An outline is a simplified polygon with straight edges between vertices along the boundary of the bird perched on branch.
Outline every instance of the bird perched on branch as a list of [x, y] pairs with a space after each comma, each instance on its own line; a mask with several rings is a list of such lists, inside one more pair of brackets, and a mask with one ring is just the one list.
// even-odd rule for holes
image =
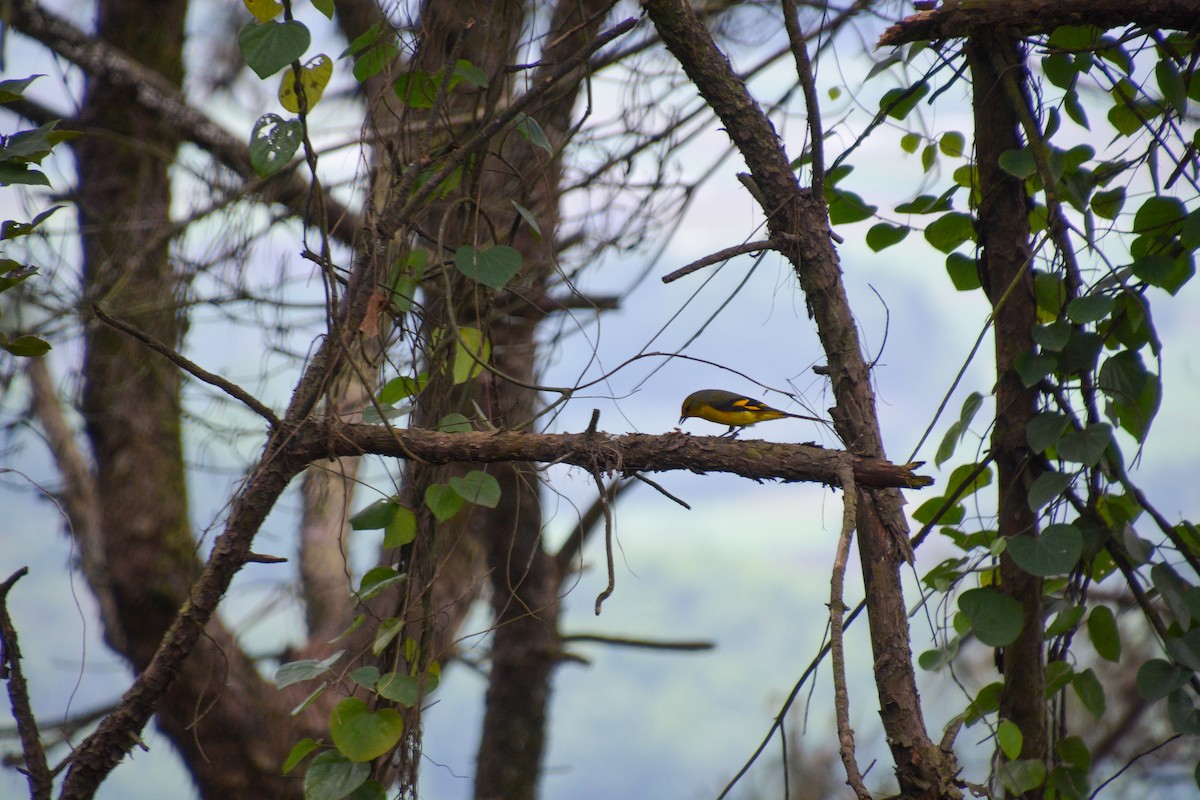
[[793, 418], [819, 422], [824, 421], [819, 418], [785, 412], [769, 406], [761, 401], [728, 391], [712, 389], [695, 391], [685, 399], [682, 406], [681, 425], [688, 417], [696, 417], [720, 424], [729, 425], [729, 430], [721, 436], [736, 438], [741, 428], [765, 421], [783, 418]]

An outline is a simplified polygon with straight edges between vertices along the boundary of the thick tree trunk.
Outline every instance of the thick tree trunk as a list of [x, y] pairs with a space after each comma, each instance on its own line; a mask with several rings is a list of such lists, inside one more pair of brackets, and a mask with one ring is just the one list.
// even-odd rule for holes
[[[100, 549], [93, 561], [107, 566], [88, 578], [105, 582], [96, 593], [113, 598], [103, 621], [107, 641], [138, 672], [146, 667], [201, 569], [189, 519], [181, 428], [181, 377], [177, 368], [135, 339], [92, 318], [85, 331], [83, 411], [94, 460], [100, 536], [82, 545]], [[184, 285], [171, 260], [169, 170], [175, 157], [177, 135], [158, 115], [137, 103], [131, 90], [114, 87], [100, 77], [88, 79], [82, 119], [88, 128], [106, 133], [77, 140], [79, 216], [83, 233], [85, 298], [161, 341], [178, 348], [187, 326], [182, 307]], [[263, 681], [229, 632], [214, 622], [157, 713], [159, 724], [178, 748], [204, 797], [233, 798], [300, 797], [298, 782], [280, 776], [279, 766], [294, 740], [285, 698]], [[98, 34], [180, 87], [186, 0], [147, 3], [142, 0], [104, 0], [99, 5]]]
[[[1022, 146], [1016, 113], [1002, 83], [1007, 73], [1020, 83], [1026, 74], [1021, 54], [1011, 40], [979, 36], [967, 40], [966, 51], [972, 77], [980, 199], [978, 226], [982, 283], [995, 309], [996, 395], [997, 415], [990, 448], [997, 467], [999, 534], [1005, 537], [1038, 534], [1038, 518], [1028, 505], [1028, 490], [1038, 471], [1027, 443], [1026, 426], [1037, 412], [1037, 387], [1026, 387], [1013, 366], [1018, 355], [1035, 351], [1032, 333], [1036, 318], [1029, 222], [1029, 203], [1022, 181], [999, 168], [1000, 154]], [[1024, 624], [1017, 640], [1003, 650], [1004, 687], [1000, 703], [1000, 718], [1014, 722], [1023, 734], [1022, 758], [1043, 760], [1047, 755], [1047, 744], [1043, 638], [1042, 581], [1018, 568], [1006, 553], [1000, 561], [1001, 591], [1021, 603]], [[1040, 789], [1024, 796], [1041, 797]]]

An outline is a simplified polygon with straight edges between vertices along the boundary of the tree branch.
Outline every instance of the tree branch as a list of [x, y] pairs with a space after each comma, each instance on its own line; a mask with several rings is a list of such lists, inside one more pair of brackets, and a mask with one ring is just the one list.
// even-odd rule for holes
[[976, 32], [984, 32], [988, 35], [1004, 34], [1015, 38], [1048, 31], [1063, 25], [1088, 25], [1103, 28], [1138, 25], [1187, 30], [1194, 28], [1200, 16], [1200, 3], [1196, 0], [1142, 0], [1134, 4], [1124, 0], [1009, 0], [1003, 3], [987, 2], [946, 2], [939, 8], [910, 16], [889, 27], [880, 38], [877, 47], [894, 46], [919, 41], [967, 37]]
[[291, 455], [309, 461], [324, 457], [372, 454], [405, 459], [416, 458], [430, 464], [466, 463], [497, 463], [517, 461], [563, 464], [609, 473], [656, 472], [687, 470], [698, 473], [727, 472], [755, 480], [781, 480], [787, 482], [814, 482], [836, 487], [843, 485], [839, 467], [849, 457], [855, 481], [861, 488], [919, 488], [933, 484], [933, 479], [913, 473], [923, 462], [902, 465], [812, 445], [775, 443], [758, 440], [730, 440], [719, 436], [703, 437], [673, 433], [658, 435], [634, 434], [537, 434], [511, 431], [446, 433], [423, 429], [389, 429], [382, 426], [359, 424], [328, 425], [314, 422], [292, 432]]
[[93, 311], [101, 321], [137, 339], [153, 350], [163, 355], [189, 374], [203, 382], [218, 388], [241, 402], [266, 420], [273, 428], [279, 425], [280, 421], [273, 411], [248, 392], [235, 384], [220, 376], [209, 372], [185, 357], [173, 348], [131, 324], [108, 314], [97, 304], [93, 304]]
[[0, 677], [7, 681], [11, 706], [20, 736], [24, 758], [25, 772], [33, 800], [49, 800], [54, 786], [29, 698], [28, 689], [21, 668], [17, 633], [8, 611], [7, 604], [8, 593], [19, 579], [28, 573], [28, 567], [22, 567], [0, 585]]

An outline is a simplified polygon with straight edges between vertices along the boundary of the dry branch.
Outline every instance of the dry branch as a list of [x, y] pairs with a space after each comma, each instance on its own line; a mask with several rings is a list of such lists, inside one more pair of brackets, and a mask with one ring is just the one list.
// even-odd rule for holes
[[886, 29], [876, 46], [893, 46], [919, 41], [967, 37], [976, 32], [984, 32], [988, 35], [1004, 35], [1016, 38], [1049, 31], [1061, 25], [1087, 25], [1108, 28], [1137, 25], [1186, 30], [1195, 29], [1200, 21], [1200, 0], [1143, 0], [1134, 4], [1124, 0], [1010, 0], [1006, 2], [960, 2], [953, 0], [934, 10], [917, 13]]
[[814, 482], [836, 487], [843, 485], [839, 470], [848, 459], [856, 482], [861, 488], [918, 488], [930, 485], [933, 479], [913, 473], [920, 463], [902, 465], [809, 444], [792, 444], [671, 434], [536, 434], [511, 431], [448, 433], [419, 429], [395, 429], [363, 424], [341, 425], [329, 430], [323, 423], [313, 423], [296, 432], [291, 443], [292, 452], [304, 460], [367, 454], [419, 459], [431, 464], [527, 461], [549, 464], [562, 463], [608, 473], [658, 472], [684, 470], [700, 473], [725, 472], [756, 480], [781, 480], [787, 482]]
[[53, 783], [23, 674], [20, 661], [20, 653], [16, 629], [7, 609], [7, 595], [16, 582], [29, 571], [23, 566], [0, 585], [0, 677], [8, 683], [10, 702], [21, 740], [24, 759], [24, 769], [30, 788], [30, 796], [36, 800], [48, 800], [51, 794]]

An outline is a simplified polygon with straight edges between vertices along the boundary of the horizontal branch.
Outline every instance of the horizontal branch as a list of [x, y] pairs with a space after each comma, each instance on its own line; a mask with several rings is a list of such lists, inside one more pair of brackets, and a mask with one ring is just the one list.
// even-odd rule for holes
[[725, 472], [756, 480], [779, 480], [787, 482], [814, 482], [837, 487], [842, 485], [839, 469], [849, 459], [857, 485], [863, 488], [919, 488], [933, 484], [933, 478], [913, 473], [922, 462], [902, 465], [809, 444], [794, 444], [670, 433], [661, 435], [631, 434], [537, 434], [511, 431], [446, 433], [422, 429], [393, 429], [367, 424], [338, 425], [333, 431], [315, 422], [297, 431], [289, 446], [297, 457], [312, 461], [324, 458], [369, 454], [418, 459], [433, 464], [525, 461], [549, 464], [565, 464], [608, 473], [631, 473], [685, 470], [698, 473]]
[[991, 35], [999, 31], [1017, 37], [1046, 32], [1062, 25], [1088, 25], [1105, 29], [1130, 25], [1186, 30], [1194, 28], [1200, 16], [1200, 0], [1142, 0], [1133, 4], [1127, 0], [1007, 0], [1007, 2], [946, 2], [937, 9], [921, 12], [904, 19], [885, 30], [878, 43], [877, 47], [894, 46], [918, 41], [964, 38], [977, 30], [987, 30]]

